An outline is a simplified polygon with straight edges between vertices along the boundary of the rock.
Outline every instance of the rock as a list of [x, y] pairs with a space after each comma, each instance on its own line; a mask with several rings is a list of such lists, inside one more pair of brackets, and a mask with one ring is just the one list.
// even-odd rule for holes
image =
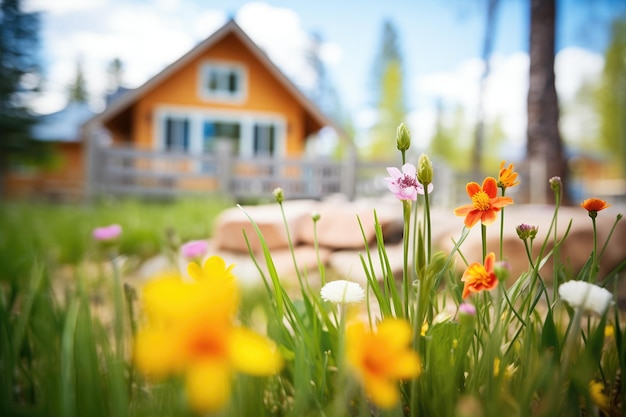
[[[216, 249], [241, 253], [249, 253], [243, 234], [244, 230], [254, 253], [261, 253], [261, 244], [250, 220], [240, 208], [234, 207], [223, 212], [217, 217], [214, 233], [214, 242]], [[273, 204], [243, 207], [260, 229], [269, 249], [274, 250], [288, 247], [289, 241], [281, 213], [279, 205], [275, 203]], [[300, 228], [299, 224], [304, 221], [311, 221], [310, 216], [316, 205], [316, 201], [304, 200], [286, 201], [283, 204], [286, 220], [291, 233], [297, 232]], [[292, 235], [291, 238], [294, 243], [298, 241], [298, 235]]]
[[[352, 249], [361, 249], [375, 241], [375, 212], [386, 242], [397, 242], [402, 236], [402, 206], [397, 200], [392, 207], [388, 205], [376, 205], [373, 201], [356, 203], [344, 202], [331, 200], [320, 203], [315, 209], [320, 215], [320, 219], [317, 223], [317, 238], [319, 246], [333, 250]], [[306, 245], [313, 245], [315, 238], [313, 224], [301, 223], [301, 227], [298, 232], [299, 242]]]
[[[360, 258], [361, 254], [366, 262], [369, 263], [365, 249], [361, 250], [344, 250], [332, 252], [329, 258], [329, 267], [340, 278], [356, 282], [365, 287], [367, 284], [367, 276]], [[385, 249], [388, 257], [391, 270], [394, 276], [398, 280], [402, 278], [403, 265], [402, 244], [385, 245]], [[370, 249], [373, 268], [378, 281], [382, 281], [383, 273], [376, 245]]]
[[[548, 232], [554, 211], [554, 207], [545, 205], [514, 205], [506, 208], [504, 215], [505, 223], [503, 237], [503, 256], [511, 268], [511, 281], [529, 269], [529, 263], [523, 241], [517, 236], [516, 227], [523, 223], [538, 227], [538, 233], [533, 243], [533, 257], [537, 257]], [[571, 219], [572, 224], [567, 238], [559, 249], [561, 261], [571, 276], [575, 276], [583, 267], [593, 249], [593, 233], [592, 222], [586, 211], [578, 206], [572, 207], [561, 207], [558, 214], [557, 238], [562, 238]], [[626, 258], [626, 224], [619, 223], [600, 263], [599, 277], [603, 277]], [[461, 247], [461, 251], [468, 262], [482, 262], [482, 239], [479, 224], [476, 224]], [[597, 219], [598, 251], [600, 251], [615, 220], [616, 210], [607, 209], [599, 213]], [[458, 224], [453, 234], [448, 232], [438, 234], [435, 246], [446, 251], [453, 249], [451, 238], [459, 239], [463, 225], [463, 217], [448, 220]], [[500, 222], [499, 218], [495, 223], [487, 227], [487, 252], [494, 251], [499, 259], [499, 244]], [[542, 276], [549, 285], [552, 281], [553, 262], [552, 257], [541, 270]], [[457, 257], [456, 267], [461, 271], [465, 269], [464, 263]], [[549, 252], [553, 246], [550, 238], [544, 254]], [[549, 232], [552, 237], [554, 231]]]

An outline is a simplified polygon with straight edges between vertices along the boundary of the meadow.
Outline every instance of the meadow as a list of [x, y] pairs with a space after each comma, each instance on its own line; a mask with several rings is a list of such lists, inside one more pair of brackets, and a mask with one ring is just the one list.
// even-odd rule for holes
[[[7, 203], [0, 206], [0, 414], [4, 416], [397, 416], [622, 416], [626, 390], [621, 381], [626, 364], [626, 327], [613, 290], [626, 261], [605, 276], [598, 276], [604, 250], [610, 242], [596, 242], [582, 270], [572, 271], [560, 264], [558, 252], [568, 233], [556, 234], [557, 221], [541, 232], [531, 224], [519, 224], [516, 229], [528, 255], [528, 269], [519, 276], [510, 276], [501, 247], [486, 247], [486, 227], [502, 228], [506, 206], [514, 202], [505, 192], [519, 183], [513, 164], [502, 164], [498, 173], [467, 183], [468, 202], [453, 211], [465, 221], [451, 252], [441, 252], [431, 244], [430, 197], [434, 172], [427, 154], [412, 163], [405, 161], [407, 146], [399, 132], [398, 148], [402, 153], [403, 167], [388, 169], [388, 186], [404, 216], [404, 268], [400, 280], [391, 272], [379, 223], [376, 246], [363, 248], [361, 262], [368, 279], [366, 285], [342, 279], [326, 280], [322, 263], [318, 267], [322, 288], [310, 285], [304, 272], [298, 275], [299, 291], [286, 291], [274, 267], [271, 251], [265, 246], [260, 254], [250, 254], [257, 264], [261, 285], [256, 290], [239, 287], [236, 267], [207, 252], [201, 241], [211, 236], [214, 216], [234, 202], [197, 199], [163, 202], [131, 200], [106, 200], [83, 206]], [[126, 278], [140, 262], [158, 254], [187, 257], [188, 270], [163, 273], [135, 287]], [[452, 265], [470, 232], [483, 235], [483, 261], [466, 261], [462, 275]], [[602, 214], [607, 202], [591, 196], [580, 205], [592, 224]], [[562, 185], [559, 178], [549, 180], [555, 195], [554, 220], [558, 214]], [[285, 218], [283, 190], [275, 190], [276, 214]], [[554, 259], [548, 287], [541, 266]], [[311, 213], [314, 228], [320, 215]]]

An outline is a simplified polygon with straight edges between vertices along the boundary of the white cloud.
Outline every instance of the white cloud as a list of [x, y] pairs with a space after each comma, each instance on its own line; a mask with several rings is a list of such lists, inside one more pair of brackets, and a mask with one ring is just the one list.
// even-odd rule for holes
[[[505, 55], [494, 55], [491, 60], [491, 71], [485, 87], [484, 105], [485, 117], [488, 122], [500, 118], [509, 143], [516, 145], [524, 144], [526, 137], [528, 80], [529, 62], [528, 54], [521, 52]], [[480, 78], [483, 70], [483, 62], [478, 59], [471, 59], [463, 62], [452, 71], [418, 75], [413, 79], [412, 92], [419, 99], [416, 108], [410, 115], [410, 119], [415, 121], [416, 131], [432, 132], [435, 120], [433, 108], [438, 99], [446, 105], [460, 105], [464, 108], [468, 126], [475, 123], [478, 111]], [[603, 65], [603, 59], [600, 55], [578, 48], [565, 48], [557, 54], [555, 61], [556, 85], [560, 101], [565, 102], [571, 100], [585, 80], [592, 80], [600, 75]], [[568, 124], [563, 127], [570, 131], [580, 130], [580, 126], [571, 126], [577, 123], [577, 119], [565, 118]]]
[[87, 10], [99, 7], [106, 4], [107, 0], [27, 0], [24, 4], [24, 10], [29, 11], [39, 11], [52, 14], [53, 15], [61, 15], [82, 10]]
[[558, 53], [555, 60], [556, 84], [560, 100], [571, 100], [575, 95], [581, 85], [586, 81], [596, 79], [601, 74], [604, 64], [604, 60], [602, 56], [587, 50], [575, 47], [570, 47], [564, 49]]
[[289, 77], [303, 89], [308, 90], [314, 87], [316, 79], [316, 75], [309, 63], [308, 52], [312, 47], [312, 38], [304, 28], [297, 13], [291, 9], [282, 7], [275, 7], [263, 2], [252, 2], [244, 5], [238, 12], [236, 16], [236, 21], [242, 28], [268, 55], [279, 67]]

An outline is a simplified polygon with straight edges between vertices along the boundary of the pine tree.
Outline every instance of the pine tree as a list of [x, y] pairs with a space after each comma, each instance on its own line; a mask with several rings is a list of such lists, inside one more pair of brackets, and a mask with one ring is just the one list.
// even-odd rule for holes
[[69, 84], [67, 88], [68, 96], [68, 103], [87, 103], [88, 99], [88, 95], [82, 62], [82, 58], [78, 58], [76, 64], [76, 71], [74, 80]]
[[35, 162], [46, 156], [45, 148], [36, 141], [31, 140], [30, 131], [35, 119], [28, 105], [28, 99], [37, 92], [40, 76], [40, 71], [37, 52], [39, 47], [39, 15], [35, 13], [26, 13], [22, 11], [20, 0], [2, 0], [0, 4], [0, 195], [2, 195], [2, 188], [5, 176], [11, 167], [29, 162]]
[[370, 132], [371, 138], [371, 144], [367, 152], [371, 157], [381, 159], [389, 159], [396, 155], [395, 140], [395, 133], [399, 124], [406, 121], [406, 106], [403, 63], [398, 41], [398, 34], [392, 22], [388, 20], [384, 22], [381, 49], [374, 65], [374, 77], [378, 118], [377, 122]]

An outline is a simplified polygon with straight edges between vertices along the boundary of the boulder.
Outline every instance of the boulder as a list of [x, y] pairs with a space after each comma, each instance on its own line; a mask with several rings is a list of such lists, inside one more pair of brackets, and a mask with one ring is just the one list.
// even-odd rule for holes
[[[259, 228], [269, 249], [274, 250], [288, 247], [289, 240], [279, 205], [273, 202], [273, 204], [254, 206], [247, 206], [242, 209], [235, 207], [223, 211], [216, 220], [214, 231], [214, 245], [217, 250], [231, 251], [241, 253], [247, 253], [248, 249], [244, 236], [244, 231], [248, 239], [253, 253], [261, 253], [261, 243], [257, 236], [252, 223], [243, 210], [248, 213]], [[300, 223], [306, 221], [311, 222], [311, 213], [316, 206], [316, 202], [309, 200], [296, 200], [283, 202], [286, 221], [290, 231], [292, 242], [298, 242], [297, 232], [300, 228]]]

